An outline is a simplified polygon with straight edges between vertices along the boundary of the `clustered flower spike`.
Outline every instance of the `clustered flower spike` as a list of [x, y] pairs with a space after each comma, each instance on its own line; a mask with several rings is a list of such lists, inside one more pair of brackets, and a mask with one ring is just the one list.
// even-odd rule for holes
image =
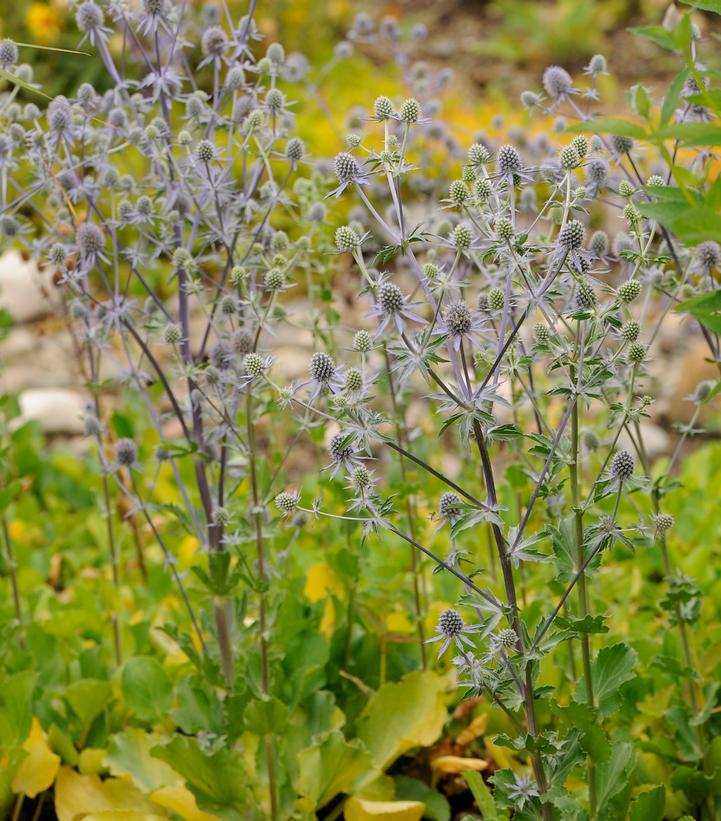
[[635, 279], [631, 279], [622, 284], [618, 289], [618, 296], [622, 302], [628, 304], [634, 301], [639, 295], [641, 291], [641, 284], [639, 280]]
[[356, 160], [353, 156], [345, 152], [342, 152], [335, 156], [335, 173], [341, 183], [349, 182], [355, 180], [360, 174], [360, 169]]
[[585, 229], [582, 223], [577, 220], [570, 220], [560, 230], [558, 236], [558, 244], [563, 248], [572, 251], [580, 249], [583, 245], [585, 234]]
[[496, 159], [497, 169], [504, 175], [510, 175], [518, 173], [521, 169], [521, 161], [520, 156], [516, 148], [509, 144], [504, 144], [499, 148]]
[[340, 253], [353, 251], [360, 245], [360, 239], [351, 226], [341, 226], [336, 230], [335, 239], [336, 247]]
[[285, 492], [285, 491], [276, 495], [274, 501], [277, 508], [284, 517], [294, 513], [299, 504], [300, 498], [298, 492]]
[[379, 96], [376, 100], [374, 106], [374, 114], [376, 118], [381, 121], [384, 121], [392, 119], [395, 113], [394, 107], [392, 101], [386, 96]]
[[653, 523], [655, 528], [658, 533], [663, 534], [673, 527], [675, 519], [672, 515], [665, 513], [659, 513], [653, 517]]
[[370, 334], [365, 330], [361, 330], [356, 332], [353, 339], [353, 349], [360, 353], [366, 354], [370, 352], [372, 348], [372, 340]]
[[630, 452], [626, 450], [620, 450], [614, 455], [611, 466], [611, 472], [617, 479], [621, 481], [629, 479], [632, 475], [634, 470], [634, 459]]

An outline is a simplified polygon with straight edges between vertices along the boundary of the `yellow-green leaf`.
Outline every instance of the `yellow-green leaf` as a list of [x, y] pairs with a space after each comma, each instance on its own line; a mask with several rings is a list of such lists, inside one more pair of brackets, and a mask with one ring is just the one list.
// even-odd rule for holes
[[384, 770], [397, 758], [408, 750], [433, 744], [440, 736], [447, 714], [444, 699], [446, 680], [432, 671], [418, 671], [407, 675], [399, 682], [386, 684], [373, 695], [358, 719], [358, 737], [370, 751], [377, 767]]
[[21, 761], [12, 782], [12, 791], [33, 798], [51, 787], [54, 781], [60, 766], [60, 757], [53, 752], [48, 744], [46, 736], [37, 718], [33, 717], [30, 734], [22, 746], [28, 755]]
[[352, 798], [347, 801], [344, 810], [345, 821], [374, 821], [374, 819], [383, 819], [387, 821], [420, 821], [425, 810], [425, 804], [417, 801], [400, 801], [378, 802], [356, 798]]

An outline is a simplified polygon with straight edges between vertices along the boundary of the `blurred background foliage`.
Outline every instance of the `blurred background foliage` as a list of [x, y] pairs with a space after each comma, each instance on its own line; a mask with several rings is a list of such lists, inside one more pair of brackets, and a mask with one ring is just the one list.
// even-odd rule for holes
[[[396, 17], [405, 31], [422, 23], [430, 34], [415, 45], [413, 59], [435, 66], [453, 65], [454, 77], [444, 96], [444, 109], [458, 129], [493, 131], [503, 116], [514, 110], [516, 121], [504, 122], [503, 129], [519, 123], [518, 95], [526, 88], [538, 88], [543, 69], [550, 64], [561, 64], [571, 71], [581, 69], [596, 52], [606, 53], [613, 69], [602, 90], [605, 101], [616, 98], [621, 106], [621, 91], [642, 76], [660, 88], [673, 72], [673, 56], [634, 36], [629, 29], [640, 24], [659, 23], [674, 9], [664, 0], [416, 0], [361, 2], [356, 0], [260, 0], [255, 17], [267, 44], [280, 40], [288, 52], [302, 52], [312, 66], [324, 66], [332, 59], [334, 46], [344, 38], [356, 13], [370, 13], [376, 21], [386, 14]], [[311, 86], [297, 108], [301, 130], [315, 154], [334, 153], [348, 128], [347, 112], [381, 93], [393, 94], [403, 88], [399, 72], [388, 55], [362, 45], [355, 47], [352, 55], [318, 77], [309, 76]], [[72, 0], [5, 0], [0, 21], [0, 35], [22, 42], [67, 49], [77, 48], [80, 38], [75, 24]], [[70, 94], [85, 80], [102, 90], [108, 83], [99, 61], [62, 53], [24, 49], [21, 57], [35, 66], [35, 79], [48, 95]], [[229, 0], [228, 6], [235, 20], [245, 12], [248, 3]], [[193, 0], [198, 9], [216, 4], [214, 0]], [[317, 128], [319, 115], [328, 121], [329, 128]]]

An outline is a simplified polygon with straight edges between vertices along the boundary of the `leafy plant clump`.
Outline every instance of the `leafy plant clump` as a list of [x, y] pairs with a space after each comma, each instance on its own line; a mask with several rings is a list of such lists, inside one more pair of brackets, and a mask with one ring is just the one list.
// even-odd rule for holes
[[[720, 524], [707, 492], [721, 481], [721, 457], [713, 446], [683, 459], [721, 391], [719, 193], [714, 147], [721, 142], [716, 74], [703, 63], [704, 42], [689, 13], [665, 27], [638, 31], [678, 56], [679, 72], [656, 97], [640, 83], [628, 91], [626, 119], [599, 115], [607, 60], [596, 54], [578, 79], [552, 65], [521, 101], [536, 125], [504, 142], [480, 134], [464, 146], [442, 117], [441, 93], [452, 77], [413, 58], [424, 29], [359, 15], [329, 64], [314, 72], [302, 56], [262, 40], [251, 12], [236, 22], [223, 10], [196, 19], [183, 4], [146, 0], [137, 8], [85, 0], [74, 8], [82, 48], [94, 50], [113, 86], [103, 94], [84, 82], [73, 98], [38, 96], [15, 43], [0, 42], [0, 68], [9, 85], [0, 100], [3, 243], [24, 249], [53, 275], [89, 401], [83, 424], [91, 448], [81, 457], [50, 451], [4, 398], [1, 501], [5, 577], [0, 701], [0, 806], [15, 816], [52, 806], [60, 820], [113, 813], [166, 818], [436, 818], [478, 810], [488, 819], [716, 818], [721, 791], [714, 556]], [[353, 50], [391, 53], [414, 97], [359, 99], [343, 149], [332, 159], [316, 159], [297, 132], [293, 87], [309, 92]], [[647, 425], [658, 389], [659, 341], [680, 315], [682, 334], [703, 344], [710, 372], [687, 399], [693, 409], [669, 458], [653, 460]]]

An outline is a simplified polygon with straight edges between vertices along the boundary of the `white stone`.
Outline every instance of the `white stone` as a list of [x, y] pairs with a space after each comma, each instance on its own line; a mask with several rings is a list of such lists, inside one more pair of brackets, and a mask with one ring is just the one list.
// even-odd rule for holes
[[52, 281], [52, 271], [40, 271], [35, 262], [24, 260], [16, 250], [9, 250], [0, 257], [0, 308], [6, 309], [17, 323], [25, 323], [46, 315], [53, 309], [53, 294], [57, 291]]
[[83, 430], [82, 416], [86, 406], [86, 400], [79, 392], [62, 388], [39, 388], [24, 390], [18, 397], [21, 412], [20, 421], [22, 423], [33, 420], [39, 422], [44, 432], [48, 434], [80, 434]]

